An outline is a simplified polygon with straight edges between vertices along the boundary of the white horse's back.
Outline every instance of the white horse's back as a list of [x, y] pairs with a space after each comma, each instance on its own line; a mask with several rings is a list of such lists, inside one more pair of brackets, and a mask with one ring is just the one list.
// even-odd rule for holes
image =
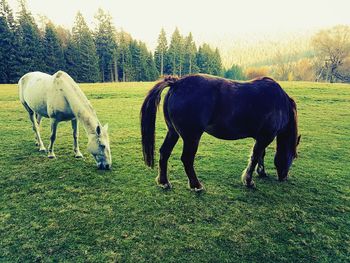
[[19, 81], [19, 97], [22, 104], [27, 108], [43, 116], [48, 117], [47, 108], [47, 102], [48, 90], [52, 85], [52, 76], [41, 72], [31, 72], [23, 76]]
[[71, 77], [66, 73], [62, 71], [59, 71], [53, 75], [49, 75], [41, 72], [32, 72], [25, 75], [19, 80], [19, 94], [20, 100], [25, 107], [40, 115], [45, 117], [56, 118], [60, 120], [70, 120], [76, 117], [72, 108], [78, 105], [84, 105], [91, 106], [86, 97]]

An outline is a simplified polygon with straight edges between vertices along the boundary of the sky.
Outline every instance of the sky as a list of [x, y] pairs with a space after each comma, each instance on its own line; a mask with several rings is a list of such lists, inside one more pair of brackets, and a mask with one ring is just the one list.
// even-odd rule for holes
[[[130, 33], [133, 38], [146, 42], [149, 48], [154, 50], [160, 30], [164, 28], [169, 38], [177, 26], [183, 35], [192, 32], [197, 43], [205, 42], [222, 45], [235, 39], [244, 39], [248, 41], [258, 41], [262, 38], [275, 38], [282, 37], [287, 34], [296, 34], [315, 31], [321, 28], [328, 27], [338, 24], [350, 24], [350, 0], [245, 0], [241, 1], [233, 0], [175, 0], [171, 1], [165, 0], [99, 0], [27, 0], [29, 10], [35, 15], [45, 15], [56, 24], [71, 28], [76, 14], [80, 10], [90, 27], [94, 29], [94, 16], [99, 6], [112, 15], [116, 27]], [[11, 7], [17, 12], [17, 0], [8, 0]]]

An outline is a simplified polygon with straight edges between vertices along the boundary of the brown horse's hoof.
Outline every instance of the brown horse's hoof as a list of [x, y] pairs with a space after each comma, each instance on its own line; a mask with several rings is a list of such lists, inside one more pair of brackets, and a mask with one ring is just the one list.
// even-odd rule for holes
[[255, 182], [251, 179], [252, 180], [247, 180], [247, 176], [248, 177], [245, 169], [242, 174], [242, 177], [241, 177], [243, 185], [244, 185], [248, 188], [253, 188], [257, 187], [255, 186]]
[[250, 183], [246, 182], [244, 184], [247, 188], [252, 189], [256, 188], [256, 185], [254, 181], [252, 180]]
[[191, 187], [189, 183], [189, 186], [190, 190], [196, 192], [196, 193], [200, 193], [205, 191], [205, 187], [201, 184], [198, 185], [200, 186], [192, 187]]
[[259, 178], [267, 178], [268, 176], [269, 175], [265, 172], [257, 172]]
[[286, 177], [280, 178], [279, 176], [278, 180], [281, 182], [286, 182], [288, 179], [288, 177]]
[[169, 181], [165, 183], [161, 183], [159, 177], [155, 177], [157, 178], [155, 179], [158, 186], [165, 190], [168, 190], [172, 189], [172, 186], [170, 182]]

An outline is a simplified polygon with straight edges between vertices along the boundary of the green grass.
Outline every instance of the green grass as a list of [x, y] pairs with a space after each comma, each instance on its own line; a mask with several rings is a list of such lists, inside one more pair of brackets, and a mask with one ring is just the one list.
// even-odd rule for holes
[[[350, 85], [286, 82], [281, 85], [297, 100], [302, 138], [299, 150], [299, 157], [293, 165], [288, 183], [277, 182], [273, 165], [274, 143], [268, 149], [266, 159], [268, 179], [256, 179], [257, 190], [249, 190], [242, 186], [240, 176], [247, 163], [248, 156], [253, 143], [251, 139], [235, 141], [222, 141], [207, 135], [203, 136], [196, 159], [196, 169], [207, 190], [204, 194], [196, 194], [188, 190], [186, 177], [180, 160], [182, 141], [176, 146], [169, 164], [170, 179], [174, 188], [170, 191], [163, 191], [155, 185], [156, 170], [151, 170], [144, 166], [141, 153], [139, 123], [139, 110], [144, 96], [153, 83], [133, 83], [81, 85], [97, 112], [102, 124], [109, 123], [113, 168], [110, 172], [97, 171], [93, 159], [86, 151], [87, 140], [81, 125], [80, 144], [84, 159], [79, 161], [73, 157], [70, 123], [59, 124], [55, 153], [58, 159], [50, 160], [44, 155], [38, 152], [34, 144], [34, 137], [28, 117], [17, 97], [17, 87], [13, 85], [0, 85], [0, 262], [52, 261], [97, 262], [272, 262], [349, 262], [350, 251]], [[158, 112], [156, 149], [159, 149], [166, 132], [162, 114]], [[47, 145], [49, 137], [49, 122], [43, 119], [42, 136]]]

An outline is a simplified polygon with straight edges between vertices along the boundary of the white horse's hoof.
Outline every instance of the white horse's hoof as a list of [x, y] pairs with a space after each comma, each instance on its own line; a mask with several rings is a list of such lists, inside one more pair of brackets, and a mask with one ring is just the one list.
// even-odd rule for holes
[[75, 153], [75, 158], [80, 159], [78, 158], [83, 158], [83, 155], [80, 153], [76, 154]]
[[46, 148], [44, 147], [40, 147], [39, 150], [39, 152], [46, 152]]
[[54, 153], [50, 153], [49, 155], [48, 153], [48, 158], [51, 159], [57, 158], [56, 157]]

